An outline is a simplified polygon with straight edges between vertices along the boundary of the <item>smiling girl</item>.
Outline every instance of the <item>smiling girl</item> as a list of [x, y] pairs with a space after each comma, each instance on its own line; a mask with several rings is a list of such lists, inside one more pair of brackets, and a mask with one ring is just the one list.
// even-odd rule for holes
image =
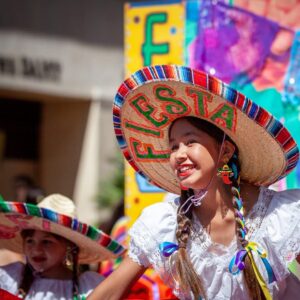
[[286, 128], [269, 113], [229, 86], [208, 74], [185, 67], [164, 65], [147, 67], [138, 71], [122, 83], [116, 96], [113, 110], [115, 133], [124, 156], [135, 170], [151, 182], [169, 192], [181, 195], [177, 199], [155, 204], [146, 208], [130, 230], [131, 239], [128, 254], [116, 271], [98, 286], [88, 299], [121, 299], [128, 288], [149, 266], [153, 266], [164, 281], [180, 299], [211, 299], [215, 300], [234, 299], [279, 299], [290, 300], [299, 298], [300, 282], [288, 269], [288, 263], [300, 255], [300, 191], [295, 189], [277, 192], [268, 187], [292, 171], [298, 162], [299, 152], [296, 143]]
[[24, 254], [26, 258], [26, 264], [19, 263], [13, 263], [0, 268], [0, 288], [22, 299], [44, 300], [57, 299], [65, 300], [69, 299], [76, 300], [85, 299], [88, 294], [103, 280], [102, 276], [95, 272], [88, 271], [80, 274], [78, 268], [78, 263], [90, 263], [117, 256], [123, 252], [123, 248], [104, 233], [93, 227], [78, 221], [75, 217], [76, 213], [73, 201], [59, 194], [54, 194], [45, 198], [37, 205], [14, 202], [0, 202], [0, 229], [3, 233], [0, 240], [0, 246]]

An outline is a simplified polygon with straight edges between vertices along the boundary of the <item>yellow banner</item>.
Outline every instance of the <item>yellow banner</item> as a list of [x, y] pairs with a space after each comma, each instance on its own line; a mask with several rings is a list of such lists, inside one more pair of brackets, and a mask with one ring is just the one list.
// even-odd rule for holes
[[[132, 73], [144, 66], [159, 64], [178, 64], [180, 65], [184, 63], [184, 39], [185, 7], [184, 2], [178, 1], [161, 1], [159, 5], [157, 2], [149, 3], [127, 3], [125, 6], [125, 72], [127, 77]], [[129, 217], [129, 227], [134, 222], [141, 212], [143, 208], [149, 205], [162, 200], [165, 195], [163, 191], [151, 185], [143, 178], [139, 175], [126, 163], [125, 170], [125, 215]]]
[[172, 5], [169, 0], [167, 4], [163, 4], [163, 0], [160, 4], [151, 5], [147, 4], [129, 3], [125, 5], [125, 63], [126, 77], [141, 67], [156, 64], [182, 64], [184, 60], [184, 31], [185, 9], [184, 3], [175, 0]]

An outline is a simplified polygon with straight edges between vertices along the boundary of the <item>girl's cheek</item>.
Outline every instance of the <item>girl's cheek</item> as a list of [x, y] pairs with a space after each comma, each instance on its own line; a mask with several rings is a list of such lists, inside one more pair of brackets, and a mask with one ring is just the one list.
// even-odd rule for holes
[[26, 247], [25, 245], [24, 250], [25, 255], [27, 255], [32, 252], [32, 248], [31, 248], [27, 246]]
[[173, 170], [175, 169], [175, 162], [174, 155], [171, 154], [169, 160], [170, 165]]

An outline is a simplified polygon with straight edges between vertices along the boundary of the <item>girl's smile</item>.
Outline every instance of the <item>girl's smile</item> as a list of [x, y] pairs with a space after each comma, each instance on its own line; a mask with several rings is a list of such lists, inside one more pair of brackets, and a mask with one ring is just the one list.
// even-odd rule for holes
[[37, 263], [44, 262], [46, 259], [46, 257], [32, 257], [32, 260]]
[[34, 230], [32, 234], [25, 237], [24, 242], [24, 251], [29, 263], [35, 271], [42, 273], [43, 277], [56, 278], [60, 278], [66, 276], [66, 269], [63, 263], [64, 261], [67, 249], [67, 241], [64, 239], [43, 231]]
[[184, 164], [180, 165], [176, 168], [177, 172], [177, 177], [180, 179], [184, 179], [186, 177], [190, 176], [195, 170], [195, 168], [193, 164]]
[[220, 147], [215, 140], [206, 133], [197, 128], [185, 119], [178, 119], [170, 129], [169, 144], [171, 152], [170, 157], [170, 162], [171, 166], [183, 186], [194, 189], [198, 189], [205, 188], [216, 170], [216, 163], [218, 159], [219, 151]]

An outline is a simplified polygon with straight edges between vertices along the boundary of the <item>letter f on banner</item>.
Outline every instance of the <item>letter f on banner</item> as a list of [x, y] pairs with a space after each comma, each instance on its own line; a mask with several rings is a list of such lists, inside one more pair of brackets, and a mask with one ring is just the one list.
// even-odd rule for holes
[[152, 14], [149, 14], [146, 19], [145, 24], [145, 41], [143, 45], [142, 46], [142, 55], [144, 59], [144, 66], [148, 66], [152, 64], [152, 56], [155, 54], [167, 54], [169, 51], [169, 43], [156, 43], [158, 44], [153, 43], [153, 28], [155, 23], [166, 23], [167, 19], [167, 14], [165, 13], [156, 13]]

